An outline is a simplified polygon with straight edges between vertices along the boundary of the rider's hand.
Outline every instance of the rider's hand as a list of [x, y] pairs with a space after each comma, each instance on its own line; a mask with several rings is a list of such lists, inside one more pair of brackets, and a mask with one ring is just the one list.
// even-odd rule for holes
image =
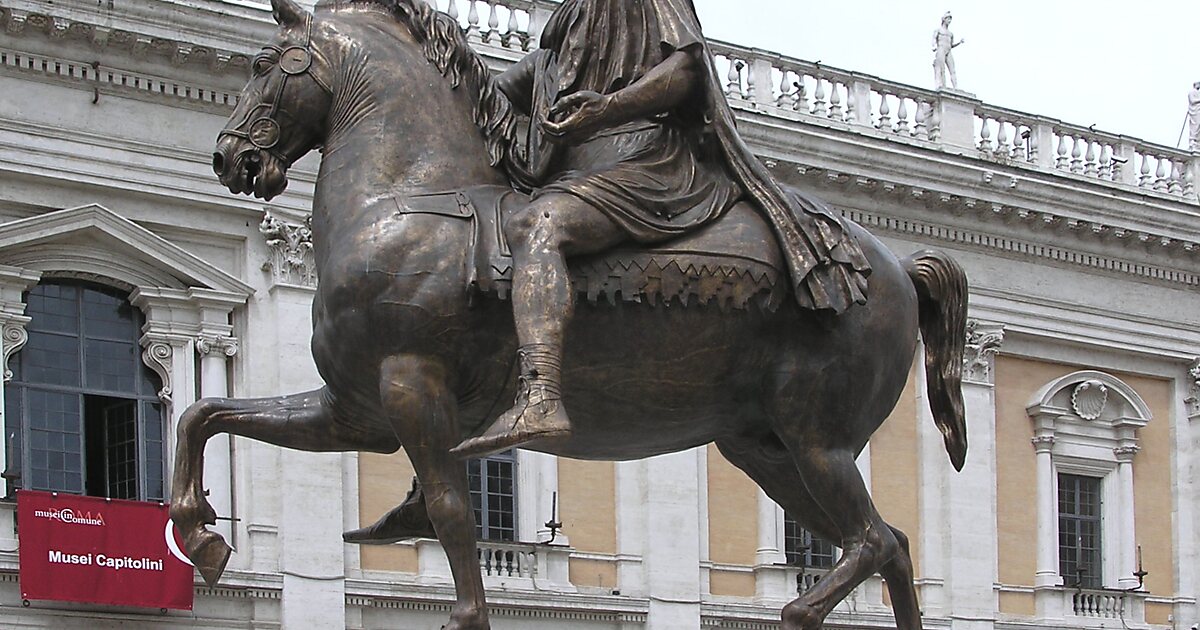
[[588, 135], [607, 126], [606, 113], [610, 103], [609, 97], [590, 91], [581, 91], [566, 96], [556, 102], [551, 108], [547, 118], [540, 123], [543, 131], [554, 138], [566, 139], [577, 138]]

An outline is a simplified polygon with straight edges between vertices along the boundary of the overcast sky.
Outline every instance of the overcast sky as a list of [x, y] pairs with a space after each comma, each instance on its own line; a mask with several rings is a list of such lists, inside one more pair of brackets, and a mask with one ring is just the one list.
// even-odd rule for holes
[[1134, 2], [1127, 0], [1006, 0], [1002, 2], [931, 0], [694, 0], [707, 36], [927, 88], [933, 88], [931, 37], [947, 9], [955, 16], [950, 30], [967, 43], [955, 49], [960, 88], [972, 92], [989, 104], [1050, 117], [1175, 147], [1186, 112], [1186, 99], [1192, 83], [1200, 79], [1200, 0], [1165, 0]]

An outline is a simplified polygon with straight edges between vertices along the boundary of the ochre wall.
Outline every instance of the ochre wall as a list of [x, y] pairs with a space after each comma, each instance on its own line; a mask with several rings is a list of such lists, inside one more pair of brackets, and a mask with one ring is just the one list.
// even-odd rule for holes
[[710, 591], [712, 595], [745, 598], [751, 598], [755, 595], [756, 589], [755, 577], [753, 573], [715, 570], [711, 570], [710, 575]]
[[[1037, 532], [1036, 477], [1035, 453], [1031, 444], [1033, 425], [1025, 409], [1031, 397], [1048, 382], [1086, 367], [1058, 364], [1000, 355], [996, 361], [996, 398], [997, 510], [999, 577], [1003, 584], [1032, 586], [1036, 570]], [[1155, 596], [1174, 596], [1175, 553], [1171, 529], [1173, 470], [1171, 439], [1172, 388], [1169, 381], [1137, 375], [1113, 373], [1137, 392], [1150, 407], [1153, 418], [1138, 434], [1141, 449], [1134, 459], [1136, 541], [1142, 547], [1143, 565], [1150, 574], [1146, 579], [1146, 588]], [[1032, 614], [1032, 598], [1009, 592], [1000, 598], [1001, 613]], [[1165, 623], [1170, 607], [1147, 604], [1147, 622]]]
[[871, 474], [871, 493], [875, 504], [881, 515], [888, 523], [906, 533], [911, 541], [911, 552], [916, 576], [920, 576], [920, 524], [919, 509], [920, 489], [919, 450], [917, 429], [916, 366], [915, 362], [906, 386], [892, 413], [870, 440]]
[[[405, 498], [411, 486], [411, 481], [414, 475], [412, 466], [405, 453], [401, 452], [391, 455], [382, 455], [362, 452], [359, 456], [359, 520], [361, 526], [369, 525]], [[360, 545], [361, 565], [364, 570], [417, 573], [419, 569], [418, 556], [415, 547], [404, 545]]]
[[[559, 462], [559, 492], [560, 520], [573, 548], [583, 553], [616, 554], [616, 491], [615, 464], [608, 462], [591, 462], [561, 458]], [[570, 562], [570, 579], [575, 586], [618, 588], [616, 562], [573, 558]]]
[[755, 563], [758, 534], [758, 486], [722, 456], [714, 444], [707, 449], [709, 537], [709, 558], [713, 563], [750, 566]]

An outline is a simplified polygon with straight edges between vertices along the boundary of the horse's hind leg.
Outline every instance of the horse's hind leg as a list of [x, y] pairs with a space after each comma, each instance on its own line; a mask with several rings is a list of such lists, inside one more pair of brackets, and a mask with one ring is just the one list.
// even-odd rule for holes
[[455, 584], [457, 601], [445, 630], [489, 630], [484, 589], [477, 556], [475, 522], [468, 488], [466, 467], [461, 460], [450, 455], [450, 450], [460, 439], [456, 400], [447, 383], [449, 375], [444, 365], [435, 359], [413, 355], [398, 355], [384, 360], [381, 366], [380, 394], [384, 410], [413, 465], [421, 484], [428, 516], [447, 556]]
[[177, 444], [172, 484], [171, 517], [184, 539], [186, 552], [209, 585], [216, 584], [232, 551], [222, 538], [204, 527], [215, 523], [216, 513], [205, 498], [202, 484], [204, 447], [209, 438], [219, 433], [228, 433], [298, 450], [331, 452], [359, 450], [363, 451], [392, 452], [399, 448], [399, 442], [385, 424], [378, 432], [359, 430], [335, 421], [330, 397], [324, 389], [290, 396], [257, 399], [204, 399], [190, 406], [182, 415], [177, 430]]
[[[776, 440], [727, 440], [717, 441], [717, 446], [726, 459], [742, 470], [803, 527], [823, 539], [842, 548], [845, 544], [840, 530], [807, 490], [786, 449]], [[920, 612], [913, 582], [912, 564], [909, 556], [907, 537], [897, 529], [890, 528], [900, 544], [900, 550], [891, 561], [878, 569], [887, 582], [898, 630], [921, 630]]]

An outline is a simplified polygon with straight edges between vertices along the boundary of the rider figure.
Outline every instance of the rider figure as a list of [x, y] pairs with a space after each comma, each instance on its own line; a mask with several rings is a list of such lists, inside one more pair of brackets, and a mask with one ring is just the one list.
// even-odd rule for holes
[[465, 441], [453, 450], [460, 456], [479, 456], [539, 440], [570, 436], [571, 424], [560, 398], [564, 329], [572, 314], [575, 300], [566, 262], [567, 257], [596, 253], [626, 241], [655, 243], [692, 231], [722, 216], [736, 202], [748, 195], [771, 221], [788, 260], [795, 295], [802, 307], [838, 313], [865, 300], [869, 267], [856, 242], [833, 211], [802, 195], [782, 191], [737, 135], [732, 114], [717, 81], [692, 0], [565, 0], [549, 19], [539, 48], [496, 79], [499, 87], [519, 111], [531, 117], [527, 149], [516, 183], [533, 191], [531, 203], [505, 225], [513, 255], [513, 305], [519, 343], [520, 383], [515, 405], [479, 436]]

